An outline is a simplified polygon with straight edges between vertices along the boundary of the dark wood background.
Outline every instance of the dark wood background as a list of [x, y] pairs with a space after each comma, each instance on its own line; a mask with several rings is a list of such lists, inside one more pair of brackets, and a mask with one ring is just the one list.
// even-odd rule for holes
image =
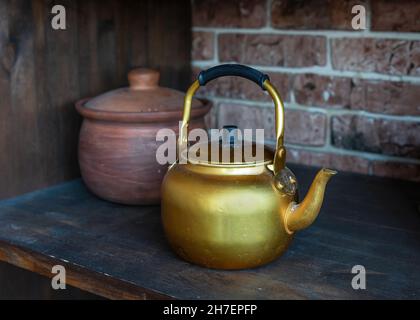
[[[74, 109], [74, 102], [83, 97], [91, 96], [127, 84], [126, 73], [131, 67], [142, 66], [153, 67], [161, 71], [161, 84], [183, 90], [187, 88], [190, 80], [191, 16], [190, 1], [150, 0], [62, 0], [58, 1], [38, 0], [0, 0], [0, 199], [7, 198], [74, 178], [78, 176], [77, 149], [78, 134], [81, 118]], [[20, 274], [21, 281], [16, 282], [15, 270], [2, 263], [0, 267], [0, 298], [11, 297], [34, 297], [43, 298], [56, 297], [50, 290], [49, 280], [26, 272]], [[66, 7], [67, 30], [53, 30], [51, 26], [51, 9], [56, 3]]]
[[[190, 1], [140, 0], [111, 1], [67, 0], [54, 1], [40, 0], [0, 0], [0, 199], [9, 197], [77, 177], [79, 173], [77, 161], [77, 141], [81, 119], [74, 109], [74, 102], [82, 97], [91, 96], [110, 89], [126, 85], [126, 74], [129, 69], [136, 66], [148, 66], [161, 70], [161, 81], [163, 85], [185, 90], [189, 83], [191, 38], [190, 31]], [[56, 4], [65, 5], [67, 16], [67, 30], [54, 30], [51, 26], [51, 8]]]

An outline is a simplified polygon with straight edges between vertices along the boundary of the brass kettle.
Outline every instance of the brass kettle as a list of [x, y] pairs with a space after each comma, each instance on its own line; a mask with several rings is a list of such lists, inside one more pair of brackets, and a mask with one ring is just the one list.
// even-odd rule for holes
[[202, 161], [186, 161], [183, 165], [179, 158], [168, 170], [163, 180], [161, 192], [161, 213], [165, 234], [171, 246], [177, 254], [187, 261], [211, 268], [222, 269], [239, 269], [256, 267], [268, 263], [281, 255], [286, 250], [296, 231], [308, 227], [316, 218], [322, 205], [326, 184], [335, 171], [328, 169], [323, 169], [318, 172], [304, 200], [298, 204], [297, 185], [295, 176], [285, 165], [286, 150], [283, 145], [284, 129], [284, 105], [277, 91], [270, 82], [268, 76], [252, 68], [236, 64], [228, 64], [214, 67], [202, 72], [188, 90], [185, 97], [183, 118], [178, 143], [179, 154], [188, 155], [187, 137], [192, 97], [199, 87], [216, 78], [223, 76], [239, 76], [253, 81], [269, 93], [275, 103], [276, 135], [277, 142], [275, 153], [265, 147], [262, 161], [247, 162], [230, 161], [226, 162]]

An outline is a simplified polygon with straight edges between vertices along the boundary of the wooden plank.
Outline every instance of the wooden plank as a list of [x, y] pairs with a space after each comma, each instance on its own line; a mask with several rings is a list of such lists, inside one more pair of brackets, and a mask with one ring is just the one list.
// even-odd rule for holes
[[131, 32], [127, 30], [126, 33], [128, 44], [128, 58], [130, 67], [143, 67], [145, 66], [156, 67], [149, 62], [148, 57], [148, 52], [150, 49], [148, 46], [148, 38], [149, 34], [148, 15], [147, 10], [149, 1], [130, 1], [130, 5], [129, 10], [125, 10], [124, 14], [125, 20], [130, 22], [130, 25], [133, 30]]
[[128, 85], [127, 75], [130, 69], [129, 60], [129, 40], [128, 36], [131, 32], [130, 31], [130, 21], [126, 20], [126, 15], [127, 9], [132, 8], [132, 3], [125, 1], [113, 2], [115, 33], [115, 55], [116, 59], [115, 64], [115, 69], [114, 76], [116, 84], [120, 86], [123, 84]]
[[[185, 48], [190, 48], [192, 40], [189, 26], [191, 18], [191, 10], [188, 4], [189, 0], [176, 1], [166, 0], [150, 0], [148, 8], [148, 41], [147, 45], [148, 49], [148, 60], [151, 66], [157, 68], [161, 71], [161, 83], [164, 85], [186, 91], [190, 83], [191, 73], [190, 64], [191, 58], [190, 54], [191, 50], [185, 50]], [[189, 23], [179, 23], [186, 20]]]
[[[420, 219], [418, 208], [420, 197], [420, 184], [341, 173], [333, 178], [328, 188], [321, 214], [313, 226], [297, 234], [288, 251], [281, 258], [266, 266], [250, 270], [232, 271], [209, 270], [185, 262], [177, 258], [168, 247], [161, 228], [159, 207], [148, 206], [144, 207], [123, 206], [100, 200], [88, 192], [80, 181], [75, 181], [12, 199], [0, 202], [0, 259], [48, 276], [52, 263], [63, 263], [70, 269], [72, 285], [111, 298], [160, 298], [167, 297], [185, 299], [407, 299], [420, 299], [420, 276], [418, 272], [420, 243]], [[351, 268], [358, 264], [365, 266], [367, 273], [367, 290], [353, 290], [351, 286]], [[315, 174], [315, 170], [293, 165], [303, 195]], [[105, 289], [109, 284], [112, 290]], [[75, 265], [83, 270], [74, 269]]]
[[[55, 123], [50, 126], [49, 135], [50, 133], [49, 144], [46, 140], [42, 142], [45, 147], [45, 152], [48, 152], [48, 145], [52, 144], [55, 145], [55, 153], [53, 161], [48, 163], [49, 170], [53, 172], [53, 176], [60, 181], [71, 179], [78, 176], [77, 151], [78, 134], [80, 126], [81, 120], [74, 108], [74, 103], [79, 97], [79, 69], [78, 59], [79, 55], [78, 48], [78, 6], [77, 2], [67, 0], [59, 3], [66, 8], [66, 30], [54, 30], [51, 26], [51, 22], [52, 14], [48, 14], [48, 19], [42, 22], [46, 24], [45, 29], [46, 46], [43, 53], [45, 56], [47, 75], [45, 79], [48, 101], [52, 107], [48, 112], [54, 114], [50, 119], [54, 119]], [[44, 9], [50, 12], [55, 2], [46, 0]], [[46, 125], [47, 122], [40, 120], [41, 125]]]
[[40, 254], [14, 246], [13, 247], [0, 241], [0, 260], [5, 261], [11, 264], [31, 271], [46, 277], [51, 278], [54, 276], [51, 272], [53, 266], [59, 264], [66, 268], [66, 280], [69, 285], [79, 288], [83, 290], [106, 298], [115, 299], [145, 300], [146, 299], [167, 299], [170, 297], [146, 290], [125, 282], [117, 281], [106, 274], [102, 273], [96, 273], [73, 264], [66, 261], [59, 261], [54, 257], [44, 255]]
[[80, 1], [78, 6], [79, 12], [78, 22], [79, 38], [79, 73], [80, 93], [81, 97], [87, 97], [100, 93], [100, 80], [98, 71], [99, 67], [97, 53], [97, 25], [96, 6], [94, 1]]
[[[34, 22], [32, 16], [31, 2], [23, 1], [8, 2], [8, 45], [14, 48], [14, 57], [9, 69], [9, 91], [10, 101], [2, 107], [10, 110], [7, 120], [10, 124], [4, 129], [12, 131], [7, 133], [9, 136], [9, 147], [4, 151], [3, 155], [8, 163], [7, 168], [11, 167], [13, 171], [9, 174], [13, 177], [8, 187], [10, 193], [13, 194], [18, 190], [27, 191], [31, 190], [34, 186], [42, 186], [41, 179], [42, 173], [39, 169], [41, 161], [40, 156], [42, 152], [39, 142], [38, 125], [36, 121], [37, 111], [37, 94], [34, 86], [35, 76], [35, 71], [33, 30]], [[26, 186], [19, 183], [27, 177], [32, 177]]]
[[101, 92], [116, 88], [117, 84], [116, 81], [116, 54], [117, 50], [116, 45], [116, 36], [114, 14], [115, 9], [114, 6], [114, 1], [108, 0], [104, 0], [96, 3], [97, 25], [97, 47], [98, 63], [101, 67], [99, 70], [99, 77], [101, 81]]
[[0, 176], [2, 181], [0, 184], [0, 196], [7, 197], [14, 195], [16, 187], [13, 181], [13, 172], [15, 172], [15, 162], [10, 162], [10, 160], [14, 155], [12, 154], [13, 148], [13, 142], [12, 138], [13, 132], [13, 122], [10, 120], [12, 116], [10, 90], [10, 73], [15, 61], [16, 53], [16, 47], [9, 39], [9, 2], [4, 1], [0, 1], [0, 149], [3, 151], [0, 157]]
[[43, 299], [48, 300], [71, 300], [75, 299], [100, 300], [103, 298], [81, 290], [66, 284], [66, 290], [55, 290], [52, 288], [50, 279], [33, 272], [28, 271], [0, 261], [0, 300], [38, 300]]
[[[35, 22], [33, 26], [33, 33], [34, 50], [33, 55], [35, 70], [33, 79], [31, 79], [36, 92], [36, 113], [34, 121], [36, 121], [38, 130], [40, 153], [37, 158], [42, 160], [37, 169], [41, 176], [40, 185], [36, 186], [41, 188], [45, 181], [58, 182], [62, 180], [56, 178], [57, 172], [55, 167], [56, 159], [59, 147], [55, 141], [57, 131], [56, 127], [58, 124], [56, 117], [55, 106], [48, 100], [48, 84], [45, 80], [45, 76], [48, 72], [48, 67], [45, 53], [45, 49], [47, 45], [46, 34], [46, 30], [49, 26], [49, 13], [45, 9], [45, 3], [42, 1], [32, 1], [32, 15]], [[45, 143], [46, 140], [50, 143]]]

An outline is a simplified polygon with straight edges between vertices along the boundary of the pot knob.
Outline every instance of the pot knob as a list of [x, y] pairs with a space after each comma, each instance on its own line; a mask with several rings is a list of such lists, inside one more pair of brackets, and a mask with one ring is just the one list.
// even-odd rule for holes
[[158, 87], [159, 79], [160, 75], [158, 71], [152, 69], [144, 68], [137, 68], [132, 70], [128, 74], [128, 79], [130, 88], [134, 90], [142, 90], [153, 89]]

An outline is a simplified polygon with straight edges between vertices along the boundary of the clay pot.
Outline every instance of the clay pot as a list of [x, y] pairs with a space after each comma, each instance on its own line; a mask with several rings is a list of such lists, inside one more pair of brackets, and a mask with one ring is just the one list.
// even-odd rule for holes
[[[118, 203], [139, 205], [146, 204], [158, 204], [160, 200], [160, 189], [162, 180], [167, 170], [167, 165], [160, 165], [156, 159], [156, 151], [161, 142], [156, 142], [156, 133], [163, 128], [169, 128], [178, 133], [179, 122], [182, 116], [184, 93], [168, 88], [158, 87], [159, 73], [153, 70], [140, 68], [130, 71], [128, 75], [129, 87], [117, 89], [100, 95], [92, 99], [84, 99], [76, 102], [76, 109], [84, 118], [79, 137], [79, 161], [82, 177], [88, 188], [98, 196], [104, 199]], [[191, 116], [193, 120], [190, 127], [205, 128], [204, 117], [211, 107], [209, 102], [194, 99]]]

